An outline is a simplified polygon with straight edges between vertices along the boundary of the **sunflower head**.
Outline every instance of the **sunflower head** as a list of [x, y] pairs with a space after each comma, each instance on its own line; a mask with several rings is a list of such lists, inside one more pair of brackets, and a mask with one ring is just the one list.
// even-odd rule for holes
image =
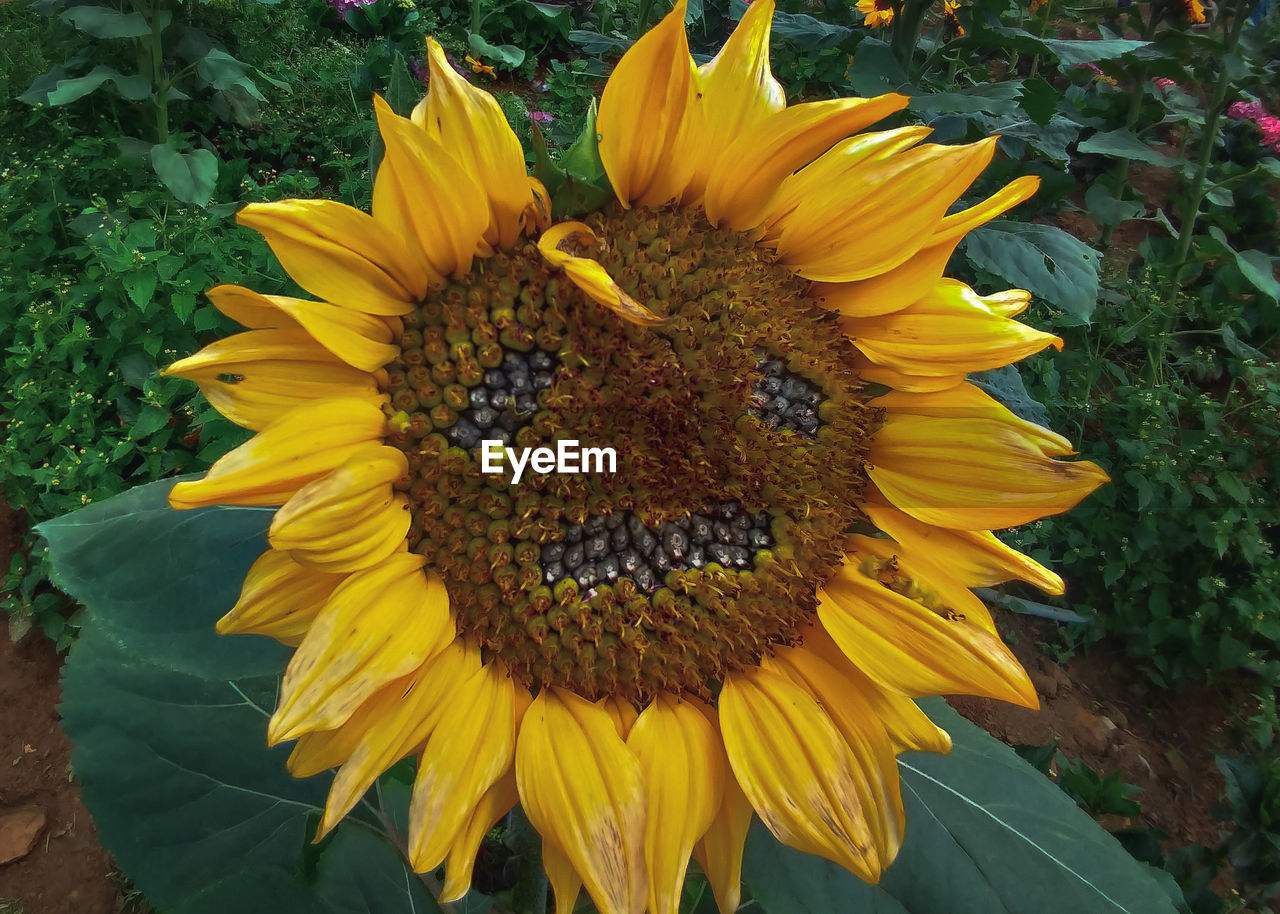
[[[676, 912], [689, 856], [698, 854], [726, 913], [736, 908], [743, 842], [754, 811], [780, 840], [876, 880], [900, 847], [904, 825], [894, 754], [950, 745], [911, 699], [944, 692], [986, 695], [1035, 706], [1035, 692], [970, 588], [1018, 578], [1061, 593], [1061, 580], [990, 533], [1069, 508], [1106, 478], [1057, 435], [1018, 418], [964, 379], [1061, 343], [1012, 319], [1030, 300], [1020, 289], [983, 296], [941, 273], [963, 234], [1032, 195], [1036, 179], [1019, 179], [973, 207], [951, 210], [994, 154], [993, 140], [962, 146], [927, 145], [925, 127], [859, 132], [906, 104], [900, 95], [787, 104], [767, 65], [771, 0], [756, 0], [717, 58], [695, 68], [685, 41], [682, 3], [623, 57], [606, 87], [588, 142], [597, 152], [614, 199], [576, 221], [551, 222], [552, 203], [490, 95], [468, 84], [429, 41], [430, 92], [407, 119], [374, 99], [385, 155], [376, 177], [371, 215], [332, 202], [297, 200], [245, 207], [238, 220], [262, 233], [309, 300], [221, 285], [209, 293], [216, 307], [249, 328], [167, 369], [197, 382], [217, 409], [258, 434], [170, 496], [175, 509], [214, 504], [277, 505], [265, 552], [218, 630], [267, 634], [296, 647], [267, 736], [297, 742], [289, 767], [300, 777], [338, 766], [320, 832], [331, 830], [382, 772], [404, 756], [417, 757], [408, 850], [419, 871], [447, 864], [446, 901], [465, 894], [481, 838], [518, 801], [543, 836], [544, 862], [563, 913], [584, 885], [602, 912]], [[559, 472], [543, 457], [594, 448], [598, 462]]]
[[856, 9], [863, 14], [865, 24], [871, 28], [886, 26], [892, 23], [895, 13], [895, 6], [892, 0], [857, 0]]

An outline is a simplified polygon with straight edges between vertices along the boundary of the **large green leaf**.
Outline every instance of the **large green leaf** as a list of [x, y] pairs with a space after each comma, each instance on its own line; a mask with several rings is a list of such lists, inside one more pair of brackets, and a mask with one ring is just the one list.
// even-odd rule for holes
[[46, 104], [56, 106], [67, 104], [88, 95], [104, 85], [110, 85], [124, 98], [131, 101], [137, 101], [148, 98], [151, 94], [151, 81], [138, 74], [126, 75], [106, 65], [96, 65], [88, 74], [78, 77], [67, 77], [64, 68], [57, 67], [37, 78], [18, 99], [30, 105]]
[[283, 666], [289, 652], [268, 638], [225, 638], [217, 636], [212, 626], [235, 604], [241, 582], [250, 564], [267, 548], [265, 534], [273, 509], [217, 507], [175, 512], [166, 502], [173, 480], [152, 483], [38, 526], [36, 531], [48, 541], [56, 584], [93, 611], [93, 628], [104, 632], [127, 653], [145, 659], [148, 664], [185, 674], [223, 680], [275, 674]]
[[1100, 256], [1097, 251], [1055, 226], [997, 220], [971, 232], [964, 241], [965, 254], [973, 265], [1002, 277], [1017, 287], [1026, 289], [1061, 309], [1076, 323], [1088, 323], [1098, 296], [1098, 271]]
[[1179, 164], [1180, 160], [1166, 155], [1151, 147], [1132, 131], [1124, 128], [1096, 133], [1078, 145], [1078, 152], [1107, 155], [1116, 158], [1127, 159], [1157, 166], [1170, 167]]
[[896, 862], [888, 869], [879, 887], [868, 886], [836, 865], [779, 847], [761, 828], [749, 843], [744, 874], [752, 893], [767, 914], [813, 911], [833, 914], [1174, 914], [1176, 907], [1150, 868], [1134, 859], [1063, 792], [1004, 745], [955, 714], [938, 699], [926, 703], [930, 716], [953, 736], [954, 749], [948, 756], [911, 753], [899, 759], [907, 818], [906, 842]]
[[104, 7], [85, 5], [73, 7], [63, 12], [62, 18], [80, 31], [97, 38], [111, 39], [120, 38], [134, 38], [150, 35], [152, 31], [151, 25], [143, 15], [137, 12], [125, 13]]

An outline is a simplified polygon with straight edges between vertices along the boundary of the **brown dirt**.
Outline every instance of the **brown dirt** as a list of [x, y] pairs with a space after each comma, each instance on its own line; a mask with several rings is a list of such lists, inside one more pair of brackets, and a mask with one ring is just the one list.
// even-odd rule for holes
[[1231, 696], [1198, 684], [1178, 693], [1160, 691], [1132, 670], [1122, 655], [1102, 644], [1059, 665], [1043, 654], [1038, 645], [1052, 638], [1052, 622], [1006, 612], [997, 618], [1012, 648], [1030, 674], [1040, 696], [1043, 708], [1036, 712], [995, 701], [968, 697], [948, 699], [959, 712], [1009, 744], [1046, 745], [1056, 738], [1068, 759], [1081, 759], [1102, 775], [1119, 770], [1124, 780], [1142, 789], [1135, 797], [1143, 812], [1132, 821], [1117, 819], [1103, 823], [1112, 829], [1129, 826], [1158, 828], [1170, 837], [1168, 848], [1190, 844], [1217, 845], [1220, 826], [1209, 811], [1218, 800], [1223, 783], [1213, 756], [1230, 748], [1232, 708], [1244, 706]]
[[[20, 859], [0, 866], [0, 904], [13, 903], [20, 914], [113, 914], [118, 908], [118, 891], [110, 855], [98, 844], [91, 818], [79, 799], [79, 789], [69, 770], [70, 742], [59, 726], [56, 708], [60, 695], [59, 671], [62, 662], [47, 639], [35, 632], [15, 646], [10, 640], [4, 626], [0, 626], [0, 747], [0, 815], [10, 809], [34, 805], [44, 810], [47, 822], [32, 851]], [[0, 500], [0, 569], [7, 569], [12, 551], [20, 546], [25, 525], [24, 521]]]

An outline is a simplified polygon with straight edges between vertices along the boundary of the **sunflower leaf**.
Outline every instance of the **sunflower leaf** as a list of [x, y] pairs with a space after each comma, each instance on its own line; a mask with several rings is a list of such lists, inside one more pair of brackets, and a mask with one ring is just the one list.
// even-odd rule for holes
[[965, 255], [974, 266], [995, 274], [1017, 287], [1028, 290], [1064, 311], [1072, 324], [1087, 324], [1096, 304], [1099, 286], [1098, 273], [1101, 254], [1056, 226], [998, 220], [972, 231], [963, 242]]
[[1120, 844], [1049, 780], [1004, 745], [956, 714], [938, 698], [921, 702], [932, 719], [951, 734], [954, 748], [948, 756], [912, 753], [899, 758], [907, 820], [905, 845], [877, 888], [866, 885], [834, 864], [782, 848], [760, 827], [751, 837], [744, 869], [750, 889], [767, 914], [807, 911], [891, 914], [1077, 914], [1173, 914], [1177, 909], [1166, 885], [1157, 881], [1151, 868], [1133, 859]]

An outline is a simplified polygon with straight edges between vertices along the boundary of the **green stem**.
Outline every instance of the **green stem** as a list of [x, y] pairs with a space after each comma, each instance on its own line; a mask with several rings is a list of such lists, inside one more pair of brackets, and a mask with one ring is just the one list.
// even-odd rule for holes
[[[1146, 64], [1139, 62], [1135, 66], [1129, 97], [1129, 106], [1126, 118], [1125, 128], [1132, 132], [1136, 126], [1140, 116], [1142, 103], [1145, 93], [1147, 78]], [[1119, 197], [1127, 183], [1130, 164], [1130, 160], [1126, 158], [1119, 159], [1113, 179], [1115, 196]], [[1117, 224], [1109, 224], [1103, 227], [1098, 246], [1105, 249], [1109, 244]], [[1149, 41], [1153, 36], [1159, 17], [1153, 12], [1143, 31], [1143, 41]]]
[[[1044, 16], [1038, 29], [1038, 37], [1043, 39], [1044, 35], [1053, 12], [1053, 8], [1054, 0], [1047, 0], [1044, 12]], [[1033, 54], [1029, 71], [1028, 79], [1033, 78], [1037, 75], [1040, 58], [1039, 53]], [[1011, 72], [1011, 76], [1017, 75]]]
[[160, 22], [159, 12], [161, 8], [161, 0], [152, 0], [150, 19], [151, 29], [149, 52], [151, 68], [151, 79], [153, 83], [156, 127], [156, 142], [161, 145], [167, 142], [169, 135], [168, 99], [169, 84], [163, 79], [163, 46], [162, 39], [163, 27]]
[[469, 30], [470, 34], [479, 35], [482, 24], [482, 18], [481, 4], [480, 0], [471, 0], [470, 9], [470, 23]]
[[933, 0], [905, 0], [899, 5], [895, 3], [895, 13], [892, 25], [893, 30], [891, 47], [904, 72], [911, 72], [911, 62], [925, 13], [932, 4]]
[[[1192, 180], [1183, 211], [1172, 268], [1169, 274], [1169, 294], [1179, 287], [1181, 275], [1187, 263], [1201, 204], [1206, 193], [1206, 180], [1219, 133], [1219, 122], [1230, 85], [1229, 69], [1223, 60], [1206, 116], [1195, 176]], [[1244, 23], [1248, 0], [1236, 0], [1232, 10], [1232, 21], [1228, 30], [1224, 23], [1226, 33], [1224, 58], [1235, 53]]]
[[652, 10], [653, 0], [641, 0], [638, 12], [638, 27], [637, 36], [643, 35], [647, 29], [650, 15]]

